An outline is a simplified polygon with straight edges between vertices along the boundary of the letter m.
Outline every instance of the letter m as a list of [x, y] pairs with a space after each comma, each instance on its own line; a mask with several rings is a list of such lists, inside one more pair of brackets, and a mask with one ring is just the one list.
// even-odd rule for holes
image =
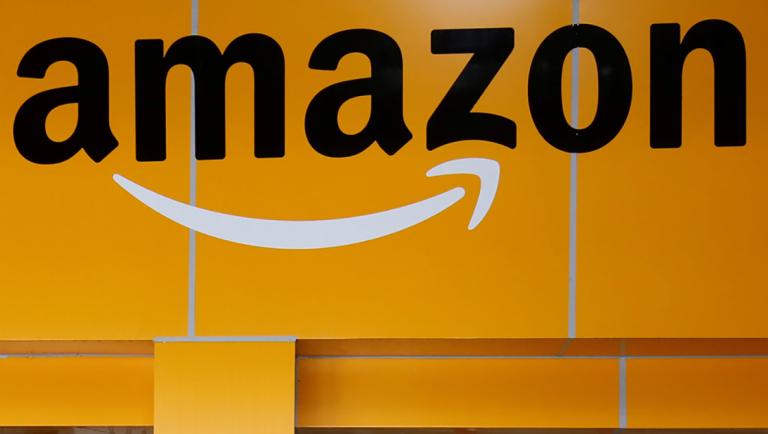
[[261, 34], [247, 34], [234, 39], [222, 54], [213, 41], [201, 36], [188, 36], [175, 41], [164, 55], [163, 40], [137, 40], [135, 44], [136, 66], [135, 72], [136, 86], [136, 157], [138, 161], [163, 161], [166, 157], [166, 81], [169, 70], [175, 65], [186, 65], [192, 71], [194, 79], [194, 124], [195, 158], [200, 159], [221, 159], [225, 157], [225, 82], [228, 69], [236, 63], [246, 63], [252, 68], [254, 75], [255, 136], [254, 141], [254, 153], [256, 157], [280, 157], [284, 156], [285, 89], [284, 56], [279, 44], [269, 37]]

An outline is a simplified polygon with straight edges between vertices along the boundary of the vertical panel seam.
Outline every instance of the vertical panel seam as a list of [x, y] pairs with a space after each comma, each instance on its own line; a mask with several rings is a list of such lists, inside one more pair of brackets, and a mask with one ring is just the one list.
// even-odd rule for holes
[[627, 357], [620, 357], [619, 360], [619, 418], [618, 423], [619, 429], [625, 429], [627, 426]]
[[[573, 153], [570, 156], [569, 199], [569, 256], [568, 279], [569, 290], [568, 309], [568, 339], [576, 338], [576, 304], [577, 300], [576, 285], [576, 266], [577, 262], [576, 241], [576, 225], [578, 166], [577, 154]], [[578, 128], [579, 100], [579, 60], [578, 49], [572, 51], [571, 98], [571, 127]], [[572, 0], [572, 25], [577, 25], [580, 20], [580, 0]]]
[[[196, 336], [196, 232], [190, 228], [188, 242], [188, 284], [187, 305], [188, 309], [187, 316], [187, 334], [190, 336]], [[195, 154], [196, 152], [196, 137], [195, 120], [196, 116], [195, 103], [196, 99], [195, 90], [194, 76], [191, 74], [190, 87], [190, 148], [189, 171], [190, 171], [189, 198], [190, 205], [196, 206], [196, 196], [197, 170]], [[199, 0], [191, 0], [191, 35], [197, 35], [199, 26]]]
[[293, 420], [294, 426], [294, 430], [299, 424], [299, 358], [297, 352], [296, 344], [294, 341], [294, 416]]

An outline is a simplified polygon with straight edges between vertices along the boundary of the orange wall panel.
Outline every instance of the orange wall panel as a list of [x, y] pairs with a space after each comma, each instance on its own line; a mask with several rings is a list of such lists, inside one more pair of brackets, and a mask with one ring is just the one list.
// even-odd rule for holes
[[768, 374], [768, 359], [763, 358], [739, 359], [636, 359], [627, 361], [627, 422], [629, 428], [764, 428], [768, 425]]
[[[197, 276], [199, 303], [198, 328], [202, 335], [295, 335], [301, 338], [563, 337], [567, 329], [568, 155], [549, 146], [538, 134], [529, 116], [526, 88], [530, 62], [537, 45], [551, 30], [570, 23], [570, 0], [464, 0], [447, 2], [438, 0], [335, 0], [331, 2], [296, 0], [269, 3], [238, 0], [200, 1], [200, 31], [223, 48], [242, 33], [255, 32], [267, 34], [281, 44], [286, 60], [286, 157], [260, 160], [253, 157], [253, 77], [249, 67], [238, 65], [230, 71], [227, 84], [227, 157], [221, 161], [198, 161], [199, 206], [238, 215], [291, 220], [340, 218], [376, 212], [415, 202], [460, 185], [467, 188], [465, 199], [438, 216], [405, 231], [361, 244], [321, 250], [293, 251], [253, 248], [199, 235]], [[387, 155], [376, 143], [352, 158], [330, 158], [315, 151], [306, 138], [304, 123], [308, 104], [319, 91], [335, 83], [370, 76], [370, 61], [361, 54], [346, 55], [334, 72], [308, 68], [310, 56], [320, 42], [336, 32], [356, 28], [375, 29], [395, 39], [403, 56], [403, 114], [413, 137], [396, 155]], [[514, 49], [473, 110], [512, 118], [517, 124], [517, 148], [481, 141], [460, 141], [429, 151], [426, 146], [426, 122], [469, 61], [472, 54], [432, 55], [429, 41], [432, 29], [514, 27]], [[500, 185], [492, 208], [477, 229], [466, 230], [478, 189], [477, 180], [464, 176], [426, 179], [425, 172], [441, 162], [466, 157], [492, 158], [501, 164]], [[349, 133], [362, 129], [370, 116], [369, 98], [355, 98], [342, 106], [339, 116], [341, 128]]]
[[156, 347], [155, 392], [155, 433], [160, 434], [208, 434], [218, 432], [233, 434], [294, 434], [294, 418], [295, 352], [293, 343], [223, 343], [212, 343], [159, 343]]
[[[2, 203], [0, 234], [3, 250], [0, 267], [0, 339], [105, 339], [150, 340], [156, 336], [180, 334], [186, 330], [187, 230], [160, 219], [121, 190], [111, 179], [115, 172], [185, 198], [189, 187], [189, 82], [183, 74], [173, 71], [168, 87], [168, 160], [159, 164], [138, 163], [135, 159], [135, 136], [134, 41], [140, 38], [176, 39], [189, 33], [190, 13], [189, 0], [46, 1], [3, 1], [0, 17], [0, 89], [0, 196]], [[41, 79], [17, 77], [16, 72], [23, 55], [40, 42], [65, 36], [88, 40], [99, 47], [109, 63], [110, 127], [120, 145], [98, 164], [81, 151], [65, 163], [42, 165], [26, 161], [16, 148], [13, 131], [16, 111], [29, 98], [43, 91], [79, 84], [77, 71], [70, 62], [55, 62]], [[46, 120], [46, 130], [54, 140], [64, 140], [73, 132], [78, 118], [76, 104], [67, 104], [53, 110]]]
[[0, 426], [150, 426], [153, 422], [153, 359], [149, 357], [69, 357], [38, 357], [28, 358], [20, 357], [0, 358]]
[[618, 422], [618, 361], [609, 359], [516, 359], [494, 358], [303, 358], [298, 361], [298, 427], [408, 427], [525, 428], [552, 427], [586, 428], [615, 427]]
[[[580, 9], [581, 21], [606, 28], [622, 43], [631, 64], [634, 96], [627, 121], [616, 138], [602, 149], [579, 156], [578, 205], [578, 288], [577, 337], [655, 337], [702, 338], [767, 337], [768, 323], [764, 319], [768, 296], [764, 261], [768, 254], [768, 203], [765, 199], [768, 134], [764, 121], [768, 115], [768, 47], [764, 42], [768, 36], [768, 3], [761, 0], [726, 1], [710, 0], [581, 0]], [[711, 55], [702, 49], [689, 54], [683, 69], [682, 146], [676, 149], [651, 149], [650, 144], [650, 25], [658, 23], [680, 23], [682, 37], [695, 23], [714, 18], [728, 21], [740, 30], [746, 47], [747, 113], [747, 144], [742, 147], [719, 148], [714, 145], [714, 75]], [[580, 107], [584, 113], [594, 110], [597, 94], [594, 62], [583, 56], [581, 76]], [[584, 125], [592, 122], [585, 114]]]

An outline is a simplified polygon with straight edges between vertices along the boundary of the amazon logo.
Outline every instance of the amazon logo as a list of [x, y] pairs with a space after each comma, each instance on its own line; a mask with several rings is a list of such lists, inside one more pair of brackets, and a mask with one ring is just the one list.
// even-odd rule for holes
[[[166, 160], [166, 82], [170, 69], [183, 65], [194, 73], [195, 159], [214, 160], [226, 158], [225, 91], [228, 70], [238, 62], [250, 66], [254, 79], [253, 155], [256, 159], [285, 157], [285, 59], [280, 43], [265, 34], [251, 33], [234, 38], [223, 51], [207, 37], [196, 35], [183, 37], [166, 48], [162, 39], [135, 40], [135, 159], [140, 162], [158, 162]], [[609, 144], [624, 126], [632, 102], [632, 75], [630, 61], [621, 43], [608, 31], [591, 23], [559, 27], [541, 42], [531, 62], [527, 90], [531, 119], [544, 141], [566, 153], [591, 153]], [[370, 29], [351, 29], [334, 33], [318, 43], [308, 60], [308, 69], [333, 72], [346, 55], [357, 53], [368, 57], [371, 76], [335, 83], [319, 91], [307, 105], [304, 122], [307, 141], [316, 152], [330, 158], [354, 157], [375, 144], [392, 157], [414, 137], [403, 116], [403, 57], [398, 43], [385, 33]], [[29, 97], [17, 111], [13, 128], [14, 142], [20, 154], [30, 162], [45, 165], [64, 163], [82, 150], [96, 163], [106, 158], [120, 143], [111, 130], [109, 112], [109, 62], [104, 52], [93, 42], [78, 38], [64, 37], [44, 41], [31, 48], [20, 61], [16, 75], [22, 78], [43, 79], [52, 63], [69, 62], [77, 69], [78, 84], [50, 89]], [[649, 143], [651, 148], [679, 148], [682, 144], [682, 86], [684, 61], [691, 52], [700, 48], [711, 54], [714, 70], [714, 144], [720, 148], [746, 145], [746, 50], [741, 32], [729, 22], [714, 19], [698, 22], [682, 34], [680, 24], [664, 23], [650, 25], [650, 102]], [[333, 220], [281, 221], [234, 216], [177, 202], [115, 174], [114, 179], [127, 192], [162, 215], [199, 232], [230, 241], [270, 248], [322, 248], [358, 243], [400, 231], [436, 215], [462, 198], [465, 190], [457, 188], [419, 202], [374, 214]], [[481, 140], [512, 149], [516, 148], [516, 121], [500, 114], [474, 111], [474, 107], [514, 51], [515, 33], [513, 28], [434, 29], [429, 36], [433, 55], [472, 55], [436, 107], [426, 123], [426, 149], [431, 150], [462, 141]], [[597, 67], [598, 97], [594, 120], [584, 128], [573, 127], [564, 115], [561, 86], [563, 65], [571, 50], [585, 48], [593, 54]], [[475, 174], [483, 185], [468, 229], [479, 225], [494, 200], [500, 170], [497, 162], [477, 157], [449, 161], [431, 169], [426, 175]], [[78, 116], [73, 133], [64, 141], [53, 141], [44, 128], [50, 112], [64, 104], [76, 104]], [[367, 124], [352, 135], [341, 130], [338, 121], [339, 110], [348, 100], [363, 96], [371, 98]]]

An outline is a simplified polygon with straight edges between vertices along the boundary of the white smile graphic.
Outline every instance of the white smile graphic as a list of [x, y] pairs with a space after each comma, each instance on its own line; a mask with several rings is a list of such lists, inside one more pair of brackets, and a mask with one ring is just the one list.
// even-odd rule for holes
[[[170, 220], [196, 231], [216, 238], [246, 245], [280, 249], [316, 249], [349, 245], [375, 239], [401, 231], [424, 221], [442, 212], [460, 200], [465, 194], [465, 189], [458, 187], [421, 201], [393, 209], [365, 215], [335, 219], [319, 220], [272, 220], [237, 216], [195, 207], [166, 197], [143, 187], [115, 173], [112, 179], [139, 201]], [[498, 162], [482, 158], [467, 158], [449, 161], [434, 167], [427, 172], [427, 177], [457, 174], [472, 174], [478, 176], [481, 182], [480, 192], [468, 227], [471, 231], [481, 222], [492, 205], [497, 189], [500, 171]]]

